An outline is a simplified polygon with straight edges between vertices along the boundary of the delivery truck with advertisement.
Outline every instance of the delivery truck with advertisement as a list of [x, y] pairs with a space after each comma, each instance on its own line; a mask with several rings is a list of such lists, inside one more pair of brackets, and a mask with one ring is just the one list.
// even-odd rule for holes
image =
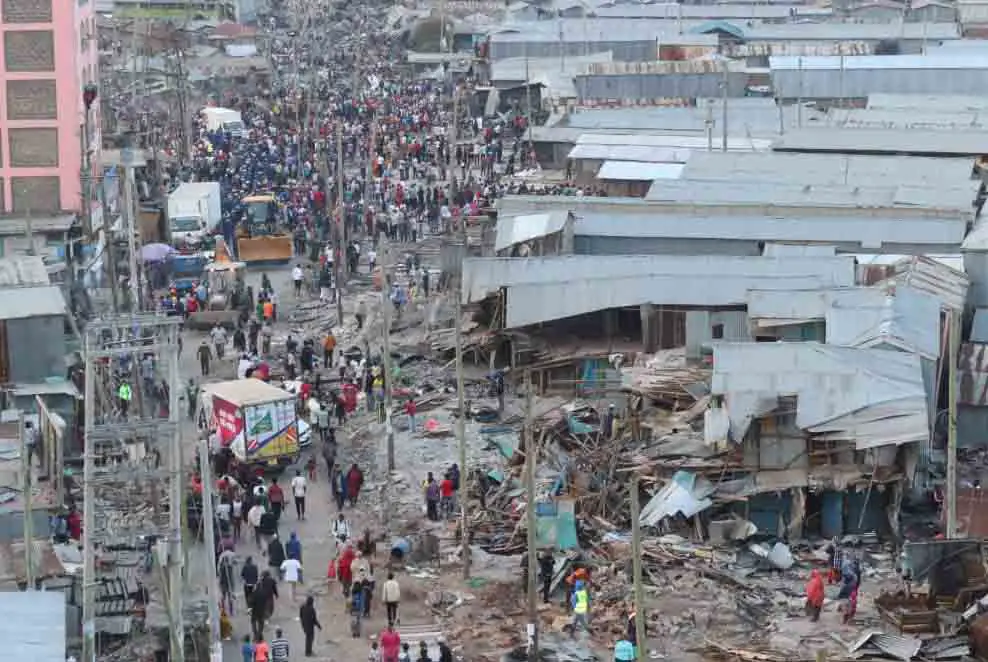
[[297, 462], [300, 454], [299, 425], [296, 410], [296, 397], [287, 391], [257, 379], [249, 378], [206, 384], [202, 389], [199, 420], [205, 423], [219, 446], [229, 448], [237, 459], [248, 464], [270, 468], [283, 467]]

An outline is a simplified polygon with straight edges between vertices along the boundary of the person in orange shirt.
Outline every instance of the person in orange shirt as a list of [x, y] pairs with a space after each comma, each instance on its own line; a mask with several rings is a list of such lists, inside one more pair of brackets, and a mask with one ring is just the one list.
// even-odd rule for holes
[[254, 658], [255, 662], [269, 662], [270, 658], [270, 649], [268, 643], [264, 641], [262, 637], [257, 637], [254, 646]]
[[274, 309], [273, 303], [269, 300], [263, 303], [262, 309], [264, 318], [266, 321], [270, 321], [273, 319]]

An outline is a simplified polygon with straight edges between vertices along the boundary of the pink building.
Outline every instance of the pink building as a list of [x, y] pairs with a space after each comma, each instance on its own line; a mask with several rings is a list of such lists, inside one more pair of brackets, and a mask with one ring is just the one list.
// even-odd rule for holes
[[[0, 0], [0, 87], [4, 94], [4, 103], [0, 103], [0, 208], [5, 213], [41, 215], [62, 211], [79, 211], [82, 206], [80, 171], [83, 153], [84, 109], [81, 89], [88, 82], [98, 82], [98, 57], [93, 0]], [[94, 172], [98, 173], [99, 137], [99, 99], [91, 110], [91, 149]]]

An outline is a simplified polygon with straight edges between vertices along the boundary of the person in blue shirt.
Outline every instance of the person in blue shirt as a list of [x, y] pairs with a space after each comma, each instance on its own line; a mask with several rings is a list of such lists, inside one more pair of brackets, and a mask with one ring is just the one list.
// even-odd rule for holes
[[364, 594], [362, 582], [357, 581], [353, 585], [350, 598], [351, 602], [351, 636], [359, 639], [361, 627], [361, 623], [364, 607]]
[[251, 641], [250, 635], [244, 635], [241, 651], [243, 662], [254, 662], [255, 649]]

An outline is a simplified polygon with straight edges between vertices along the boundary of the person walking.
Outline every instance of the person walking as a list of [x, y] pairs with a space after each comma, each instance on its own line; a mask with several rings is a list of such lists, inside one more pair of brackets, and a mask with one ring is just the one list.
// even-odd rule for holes
[[393, 573], [389, 572], [387, 580], [384, 583], [382, 589], [382, 600], [385, 604], [388, 624], [390, 628], [398, 623], [398, 610], [401, 597], [401, 591], [400, 586]]
[[248, 511], [247, 516], [248, 522], [254, 531], [255, 538], [255, 542], [258, 548], [261, 548], [262, 542], [261, 520], [266, 511], [263, 505], [259, 502], [255, 502]]
[[284, 503], [285, 499], [283, 490], [279, 484], [277, 478], [272, 478], [271, 485], [268, 489], [268, 501], [277, 520], [280, 522], [280, 517], [284, 507]]
[[539, 576], [542, 582], [542, 594], [543, 602], [549, 604], [551, 586], [555, 568], [555, 558], [551, 551], [544, 549], [538, 560], [539, 570]]
[[257, 586], [259, 579], [259, 570], [253, 560], [252, 556], [248, 556], [241, 571], [241, 576], [244, 586], [244, 592], [245, 600], [248, 610], [251, 606], [251, 597]]
[[305, 513], [307, 482], [306, 478], [302, 474], [302, 470], [297, 470], [295, 476], [291, 482], [291, 486], [296, 512], [297, 520], [305, 520]]
[[271, 662], [289, 662], [290, 650], [290, 646], [288, 641], [285, 637], [281, 628], [275, 629], [275, 637], [271, 640], [270, 644]]
[[265, 642], [262, 636], [256, 636], [254, 647], [255, 662], [270, 662], [270, 648], [267, 642]]
[[431, 521], [439, 521], [439, 506], [441, 495], [440, 487], [434, 478], [432, 472], [428, 472], [423, 486], [426, 505], [426, 512], [427, 518]]
[[576, 638], [578, 631], [588, 631], [588, 622], [590, 606], [589, 599], [589, 595], [586, 589], [584, 581], [579, 580], [575, 582], [571, 603], [572, 610], [571, 637]]
[[241, 647], [242, 662], [254, 662], [255, 656], [255, 649], [250, 634], [244, 635]]
[[806, 612], [811, 622], [815, 622], [819, 621], [824, 602], [825, 593], [823, 577], [818, 569], [813, 569], [806, 587]]
[[351, 528], [342, 511], [338, 516], [337, 520], [334, 521], [332, 531], [334, 537], [339, 545], [345, 544], [351, 537]]
[[284, 581], [288, 583], [289, 587], [289, 594], [290, 598], [294, 603], [297, 594], [296, 589], [297, 584], [301, 581], [302, 569], [301, 563], [298, 559], [292, 558], [287, 558], [280, 564], [280, 569]]
[[212, 358], [212, 352], [206, 339], [204, 338], [197, 350], [197, 357], [199, 361], [202, 376], [207, 376], [210, 372], [210, 362]]
[[399, 633], [395, 631], [393, 623], [389, 622], [385, 629], [380, 633], [379, 638], [382, 657], [382, 662], [398, 662], [401, 648], [401, 639]]
[[322, 630], [314, 605], [314, 600], [313, 596], [308, 596], [299, 611], [299, 618], [304, 635], [305, 641], [305, 656], [309, 657], [313, 656], [313, 645], [316, 628]]
[[294, 291], [296, 298], [300, 298], [302, 293], [302, 287], [304, 279], [304, 271], [302, 268], [301, 264], [297, 264], [292, 271], [292, 276], [294, 288]]
[[334, 352], [337, 345], [337, 340], [334, 334], [330, 330], [327, 334], [323, 342], [323, 348], [324, 352], [323, 357], [323, 368], [331, 368], [334, 362]]
[[286, 558], [284, 546], [277, 534], [273, 534], [267, 548], [268, 562], [272, 575], [277, 575], [281, 570], [282, 564]]

